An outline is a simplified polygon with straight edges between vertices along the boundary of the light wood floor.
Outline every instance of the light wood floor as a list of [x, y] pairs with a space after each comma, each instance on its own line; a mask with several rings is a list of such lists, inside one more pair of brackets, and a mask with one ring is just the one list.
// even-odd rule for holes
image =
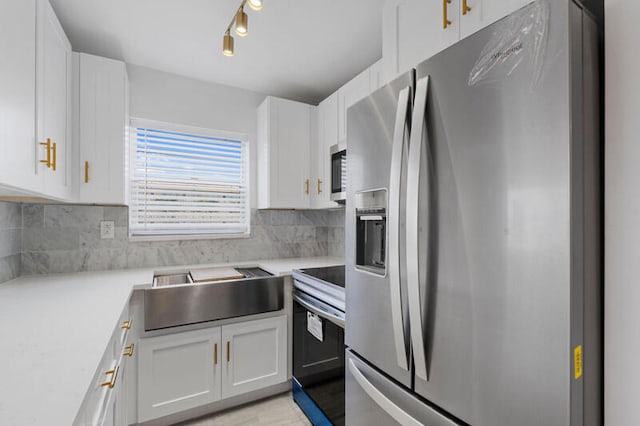
[[179, 425], [184, 426], [285, 426], [311, 426], [311, 424], [307, 419], [296, 403], [292, 399], [291, 393], [287, 393], [276, 396], [250, 404], [186, 422]]

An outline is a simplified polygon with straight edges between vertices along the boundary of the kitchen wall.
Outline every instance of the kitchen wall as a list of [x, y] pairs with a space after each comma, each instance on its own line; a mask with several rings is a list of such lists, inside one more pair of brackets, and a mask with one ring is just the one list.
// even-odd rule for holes
[[0, 202], [0, 283], [13, 279], [20, 275], [21, 271], [21, 255], [22, 247], [21, 232], [22, 224], [21, 205], [17, 203]]
[[[193, 264], [230, 262], [260, 259], [333, 255], [342, 256], [344, 240], [344, 211], [252, 211], [251, 238], [168, 241], [158, 242], [130, 242], [128, 238], [128, 209], [124, 207], [113, 207], [70, 205], [25, 204], [23, 208], [22, 257], [22, 271], [24, 275], [49, 273], [91, 271], [144, 267], [154, 267]], [[116, 225], [115, 239], [110, 240], [100, 240], [99, 229], [101, 220], [114, 220]]]
[[640, 57], [637, 53], [640, 30], [637, 19], [640, 15], [640, 3], [636, 0], [605, 0], [605, 62], [606, 66], [605, 121], [605, 390], [605, 424], [609, 426], [640, 425], [640, 412], [638, 408], [640, 372], [637, 367], [637, 359], [640, 352], [640, 198], [637, 193], [640, 180], [640, 148], [637, 118], [640, 114], [640, 80], [638, 76]]
[[[166, 242], [129, 242], [127, 231], [127, 208], [73, 205], [0, 203], [0, 283], [24, 274], [105, 270], [126, 268], [240, 261], [256, 259], [328, 255], [344, 257], [344, 211], [252, 211], [252, 230], [250, 239], [189, 240]], [[141, 118], [242, 133], [249, 137], [251, 154], [251, 187], [256, 189], [256, 143], [257, 133], [256, 108], [265, 98], [264, 94], [184, 77], [134, 65], [127, 64], [130, 87], [130, 114], [132, 118]], [[99, 224], [101, 220], [114, 220], [116, 224], [116, 238], [112, 240], [99, 240]], [[256, 192], [252, 191], [251, 205], [256, 206]]]
[[[257, 108], [267, 95], [237, 88], [188, 78], [134, 65], [126, 64], [130, 86], [130, 117], [141, 118], [246, 134], [250, 141], [251, 171], [251, 188], [257, 188], [256, 174], [257, 166], [256, 142], [257, 136]], [[256, 192], [252, 191], [251, 206], [256, 206], [257, 201]]]

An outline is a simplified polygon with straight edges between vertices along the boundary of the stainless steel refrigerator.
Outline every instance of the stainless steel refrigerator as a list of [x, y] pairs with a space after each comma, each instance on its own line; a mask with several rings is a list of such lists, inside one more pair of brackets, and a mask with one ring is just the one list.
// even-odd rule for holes
[[568, 0], [538, 1], [482, 30], [420, 64], [348, 109], [346, 230], [346, 419], [348, 425], [377, 425], [570, 426], [602, 424], [601, 191], [597, 32], [595, 21], [579, 4]]

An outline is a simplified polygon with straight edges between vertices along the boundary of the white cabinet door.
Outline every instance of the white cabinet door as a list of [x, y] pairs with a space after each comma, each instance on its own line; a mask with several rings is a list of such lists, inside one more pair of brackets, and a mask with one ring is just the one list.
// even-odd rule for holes
[[[461, 38], [464, 38], [510, 14], [516, 11], [533, 0], [466, 0], [467, 10], [462, 15], [460, 22], [460, 28]], [[464, 4], [461, 5], [461, 13], [464, 12]]]
[[312, 185], [310, 173], [310, 157], [311, 121], [312, 107], [306, 104], [268, 96], [258, 109], [258, 208], [309, 208]]
[[220, 368], [221, 362], [220, 327], [154, 337], [139, 340], [138, 353], [138, 422], [142, 422], [214, 402], [220, 399]]
[[125, 142], [127, 119], [127, 78], [126, 67], [123, 62], [81, 53], [74, 53], [74, 87], [76, 91], [74, 110], [77, 132], [76, 148], [78, 152], [74, 159], [74, 172], [77, 189], [78, 201], [85, 203], [116, 204], [125, 204]]
[[369, 68], [370, 78], [370, 86], [369, 93], [373, 93], [376, 90], [380, 88], [384, 85], [383, 70], [383, 65], [382, 58], [376, 62]]
[[385, 5], [383, 16], [383, 47], [384, 75], [386, 82], [394, 79], [398, 74], [408, 71], [419, 63], [450, 46], [460, 39], [460, 10], [461, 0], [453, 0], [449, 3], [445, 0], [390, 0]]
[[331, 170], [330, 147], [338, 143], [338, 94], [335, 92], [319, 104], [316, 111], [317, 115], [317, 139], [312, 147], [312, 168], [314, 179], [312, 203], [312, 207], [317, 209], [332, 208], [338, 207], [338, 204], [330, 200], [331, 190]]
[[0, 184], [12, 187], [35, 191], [40, 190], [36, 172], [35, 104], [36, 34], [36, 0], [7, 0], [2, 2], [2, 11], [0, 15], [0, 84], [0, 152]]
[[338, 138], [339, 142], [347, 142], [347, 112], [348, 108], [360, 100], [369, 95], [370, 91], [370, 78], [369, 69], [366, 69], [339, 89], [338, 92]]
[[287, 381], [287, 329], [286, 316], [272, 318], [229, 325], [222, 327], [222, 340], [225, 346], [225, 357], [222, 372], [222, 398], [230, 397]]
[[60, 199], [68, 199], [71, 194], [70, 160], [71, 156], [71, 95], [72, 53], [70, 44], [48, 0], [37, 0], [37, 51], [36, 70], [37, 138], [40, 144], [50, 140], [51, 145], [49, 149], [41, 145], [39, 151], [41, 160], [49, 160], [48, 164], [41, 163], [37, 170], [43, 180], [43, 193], [48, 196]]

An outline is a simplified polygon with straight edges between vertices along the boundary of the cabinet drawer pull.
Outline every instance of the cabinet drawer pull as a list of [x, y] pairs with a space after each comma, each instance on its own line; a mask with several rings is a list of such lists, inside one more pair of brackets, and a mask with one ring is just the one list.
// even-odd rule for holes
[[40, 145], [42, 145], [46, 147], [47, 154], [46, 156], [46, 160], [40, 160], [40, 163], [44, 163], [45, 164], [47, 168], [51, 168], [51, 141], [48, 137], [46, 142], [40, 142]]
[[107, 387], [111, 390], [115, 385], [116, 380], [119, 368], [119, 366], [118, 365], [115, 369], [106, 371], [104, 374], [108, 376], [111, 376], [109, 381], [101, 383], [100, 387]]
[[218, 355], [217, 354], [217, 343], [214, 343], [214, 365], [217, 365], [218, 360], [217, 359]]
[[230, 361], [230, 341], [227, 341], [227, 363], [231, 362]]
[[309, 179], [306, 179], [305, 184], [305, 194], [308, 195], [309, 195]]
[[123, 329], [129, 330], [131, 327], [131, 320], [124, 320], [120, 328]]
[[451, 0], [443, 0], [443, 28], [445, 29], [453, 23], [448, 19], [448, 5], [451, 4]]
[[87, 161], [85, 161], [84, 170], [84, 182], [87, 183], [89, 182], [89, 162]]
[[462, 11], [463, 15], [465, 15], [472, 10], [472, 8], [468, 6], [468, 0], [462, 0]]
[[318, 179], [317, 186], [317, 190], [318, 194], [321, 194], [322, 190], [322, 188], [321, 190], [322, 180], [320, 179]]
[[134, 344], [132, 343], [126, 346], [125, 347], [125, 352], [122, 354], [125, 356], [129, 356], [129, 357], [133, 356], [134, 350]]
[[56, 171], [57, 158], [57, 144], [54, 142], [52, 145], [52, 158], [53, 156], [52, 165], [52, 170], [55, 171]]

